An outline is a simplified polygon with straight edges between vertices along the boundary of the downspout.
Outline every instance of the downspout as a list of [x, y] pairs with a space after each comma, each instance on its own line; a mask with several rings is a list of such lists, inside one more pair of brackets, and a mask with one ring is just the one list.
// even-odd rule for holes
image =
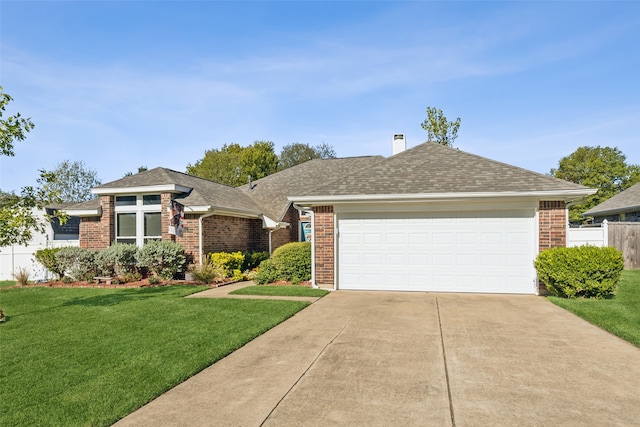
[[202, 266], [203, 264], [203, 259], [204, 255], [203, 250], [203, 219], [214, 215], [215, 214], [215, 210], [214, 210], [210, 213], [199, 216], [199, 265]]
[[315, 213], [311, 207], [302, 207], [293, 202], [294, 208], [299, 211], [304, 210], [308, 210], [311, 214], [311, 228], [312, 232], [311, 247], [311, 284], [313, 288], [319, 288], [316, 282], [315, 249], [315, 241], [314, 237], [315, 229]]

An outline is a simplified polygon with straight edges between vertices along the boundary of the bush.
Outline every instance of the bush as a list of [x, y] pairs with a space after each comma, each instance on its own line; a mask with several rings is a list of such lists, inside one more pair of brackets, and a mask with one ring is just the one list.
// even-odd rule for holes
[[190, 266], [189, 271], [192, 275], [194, 280], [202, 283], [209, 284], [214, 283], [217, 278], [221, 277], [221, 272], [213, 267], [213, 265], [209, 258], [210, 257], [204, 257], [202, 266]]
[[262, 261], [269, 259], [269, 251], [254, 252], [250, 252], [246, 251], [248, 252], [243, 252], [244, 257], [244, 261], [241, 270], [246, 271], [251, 270], [259, 266]]
[[310, 242], [295, 242], [283, 245], [274, 251], [272, 256], [269, 260], [263, 261], [260, 265], [258, 273], [255, 279], [256, 284], [262, 284], [274, 282], [279, 280], [290, 281], [295, 284], [301, 281], [310, 280], [311, 276], [311, 246]]
[[231, 253], [223, 252], [211, 253], [209, 256], [214, 270], [220, 274], [220, 277], [231, 278], [235, 277], [234, 270], [241, 270], [245, 259], [244, 255], [240, 251]]
[[607, 247], [581, 246], [568, 248], [554, 248], [541, 252], [535, 260], [535, 266], [539, 278], [552, 295], [567, 298], [605, 298], [613, 296], [616, 291], [624, 265], [621, 252], [615, 248]]
[[23, 286], [28, 284], [30, 274], [28, 269], [24, 267], [19, 267], [21, 268], [18, 268], [16, 273], [13, 275], [18, 285]]
[[72, 281], [90, 281], [98, 272], [95, 262], [95, 252], [79, 247], [64, 247], [55, 253], [55, 257], [61, 271], [63, 271], [63, 275]]
[[117, 276], [129, 274], [133, 274], [137, 272], [137, 262], [136, 255], [138, 251], [138, 247], [133, 244], [116, 243], [101, 252], [96, 256], [96, 261], [102, 274], [111, 276], [115, 275]]
[[171, 280], [178, 272], [182, 271], [186, 262], [186, 257], [183, 248], [179, 243], [168, 241], [149, 241], [138, 251], [136, 257], [140, 266], [148, 268], [151, 272], [166, 280]]
[[64, 274], [64, 270], [60, 266], [55, 256], [55, 254], [62, 248], [47, 248], [45, 249], [41, 249], [35, 252], [35, 259], [46, 268], [46, 269], [55, 274], [57, 279], [61, 279]]

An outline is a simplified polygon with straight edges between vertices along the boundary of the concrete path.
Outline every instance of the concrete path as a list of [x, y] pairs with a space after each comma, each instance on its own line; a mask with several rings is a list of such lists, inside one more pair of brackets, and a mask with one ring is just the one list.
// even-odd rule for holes
[[640, 350], [538, 297], [518, 296], [337, 291], [323, 298], [227, 357], [120, 421], [117, 426], [314, 426], [335, 425], [402, 426], [578, 426], [627, 426], [640, 424]]

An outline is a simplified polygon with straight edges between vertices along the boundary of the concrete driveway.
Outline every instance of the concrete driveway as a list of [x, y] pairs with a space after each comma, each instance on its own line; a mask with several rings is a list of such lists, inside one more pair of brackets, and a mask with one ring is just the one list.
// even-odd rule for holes
[[402, 426], [515, 426], [640, 425], [640, 350], [538, 297], [524, 296], [337, 291], [320, 300], [293, 317], [117, 423], [121, 426], [315, 426], [333, 425]]

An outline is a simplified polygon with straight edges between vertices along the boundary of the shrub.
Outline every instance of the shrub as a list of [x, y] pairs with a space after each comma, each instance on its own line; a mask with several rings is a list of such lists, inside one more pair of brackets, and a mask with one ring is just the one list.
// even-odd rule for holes
[[137, 281], [141, 280], [142, 277], [140, 273], [136, 272], [127, 272], [123, 274], [118, 276], [119, 281], [123, 283], [137, 282]]
[[221, 272], [213, 267], [213, 265], [209, 258], [210, 257], [204, 257], [202, 266], [196, 266], [194, 265], [190, 266], [189, 271], [192, 275], [195, 281], [207, 284], [214, 283], [216, 278], [220, 277]]
[[246, 251], [248, 252], [243, 252], [244, 257], [244, 261], [242, 265], [242, 271], [251, 270], [258, 267], [262, 261], [269, 259], [269, 251], [254, 252], [250, 252]]
[[234, 270], [239, 270], [241, 269], [245, 258], [241, 251], [233, 252], [232, 253], [222, 252], [213, 253], [209, 254], [213, 269], [220, 273], [220, 277], [230, 278], [234, 277]]
[[156, 276], [152, 276], [148, 278], [149, 284], [155, 285], [160, 283], [160, 278]]
[[566, 298], [604, 298], [614, 296], [624, 266], [621, 252], [615, 248], [607, 247], [581, 246], [568, 248], [554, 248], [541, 252], [535, 260], [535, 266], [539, 278], [545, 285], [548, 291], [553, 295]]
[[90, 281], [98, 272], [97, 268], [94, 262], [96, 253], [80, 247], [63, 247], [54, 255], [59, 265], [59, 267], [63, 272], [64, 276], [73, 281]]
[[14, 273], [14, 277], [18, 285], [23, 286], [28, 284], [30, 274], [27, 268], [23, 267], [19, 267], [21, 268], [18, 268], [16, 273]]
[[109, 275], [116, 275], [118, 276], [137, 272], [137, 262], [136, 255], [138, 251], [138, 247], [133, 244], [116, 243], [101, 252], [96, 256], [96, 261], [102, 274]]
[[311, 277], [311, 247], [310, 242], [295, 242], [283, 245], [274, 251], [272, 256], [269, 260], [263, 261], [260, 265], [258, 273], [255, 279], [256, 284], [262, 284], [274, 282], [280, 280], [290, 281], [297, 284], [301, 281], [309, 280]]
[[64, 274], [64, 270], [60, 266], [58, 261], [54, 255], [62, 248], [44, 248], [46, 249], [41, 249], [35, 252], [35, 259], [41, 264], [49, 271], [55, 274], [57, 280], [61, 279]]
[[148, 268], [151, 272], [166, 280], [171, 280], [175, 274], [183, 270], [186, 261], [186, 257], [183, 248], [179, 243], [168, 241], [149, 241], [138, 251], [136, 257], [140, 266]]

